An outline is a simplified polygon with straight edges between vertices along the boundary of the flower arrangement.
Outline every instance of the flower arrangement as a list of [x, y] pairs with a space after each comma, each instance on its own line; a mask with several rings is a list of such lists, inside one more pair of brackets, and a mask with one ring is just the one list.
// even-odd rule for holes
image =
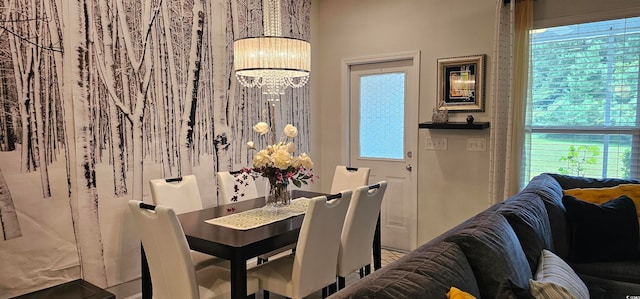
[[253, 168], [245, 168], [241, 171], [254, 177], [261, 176], [267, 178], [273, 190], [277, 187], [285, 189], [291, 183], [300, 188], [304, 184], [313, 183], [316, 176], [312, 173], [313, 163], [311, 159], [305, 152], [297, 156], [293, 154], [297, 149], [295, 144], [290, 141], [298, 135], [298, 131], [295, 126], [288, 124], [284, 127], [283, 135], [277, 143], [275, 141], [275, 136], [272, 130], [268, 124], [264, 122], [259, 122], [253, 128], [254, 131], [260, 133], [260, 135], [270, 137], [271, 144], [265, 148], [260, 150], [256, 149], [253, 141], [247, 142], [247, 148], [258, 151], [253, 160]]

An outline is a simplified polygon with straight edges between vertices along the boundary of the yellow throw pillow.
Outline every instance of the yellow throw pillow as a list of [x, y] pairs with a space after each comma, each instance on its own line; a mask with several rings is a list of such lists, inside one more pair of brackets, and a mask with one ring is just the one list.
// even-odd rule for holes
[[564, 195], [570, 195], [580, 200], [596, 204], [603, 204], [622, 195], [625, 195], [632, 199], [636, 208], [636, 213], [640, 222], [640, 184], [621, 184], [613, 187], [603, 188], [586, 188], [582, 189], [578, 188], [574, 189], [563, 190]]
[[476, 299], [476, 297], [455, 287], [451, 287], [448, 293], [447, 294], [447, 298], [452, 299]]

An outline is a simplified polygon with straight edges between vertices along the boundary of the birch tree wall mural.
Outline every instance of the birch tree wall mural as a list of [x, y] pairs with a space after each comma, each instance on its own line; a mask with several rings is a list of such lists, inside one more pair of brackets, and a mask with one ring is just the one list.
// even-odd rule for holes
[[[195, 174], [198, 179], [204, 206], [216, 205], [215, 171], [249, 166], [252, 156], [244, 144], [249, 140], [259, 140], [251, 128], [255, 122], [263, 120], [267, 103], [260, 90], [244, 88], [237, 83], [233, 71], [233, 39], [262, 35], [262, 0], [135, 0], [0, 0], [0, 269], [0, 298], [8, 298], [82, 277], [101, 287], [114, 286], [140, 276], [139, 242], [126, 207], [129, 198], [149, 201], [148, 179]], [[291, 123], [299, 127], [298, 149], [309, 152], [309, 87], [305, 86], [282, 95], [278, 112], [281, 124]], [[310, 36], [310, 0], [282, 0], [283, 35], [304, 39]]]

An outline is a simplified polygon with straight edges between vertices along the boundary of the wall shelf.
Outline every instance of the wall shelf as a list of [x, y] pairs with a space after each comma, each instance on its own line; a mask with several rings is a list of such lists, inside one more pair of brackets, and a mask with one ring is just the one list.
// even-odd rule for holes
[[467, 124], [467, 122], [455, 122], [439, 123], [427, 122], [419, 123], [419, 128], [422, 129], [426, 128], [427, 129], [451, 129], [474, 130], [481, 130], [486, 129], [490, 127], [490, 122], [475, 122], [471, 124]]

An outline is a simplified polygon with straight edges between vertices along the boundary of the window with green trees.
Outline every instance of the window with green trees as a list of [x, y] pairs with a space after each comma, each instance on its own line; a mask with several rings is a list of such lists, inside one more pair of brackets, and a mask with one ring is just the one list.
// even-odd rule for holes
[[547, 28], [532, 30], [531, 35], [531, 55], [527, 117], [523, 183], [542, 172], [553, 172], [579, 176], [639, 178], [638, 162], [640, 135], [640, 121], [638, 117], [640, 45], [640, 17]]

